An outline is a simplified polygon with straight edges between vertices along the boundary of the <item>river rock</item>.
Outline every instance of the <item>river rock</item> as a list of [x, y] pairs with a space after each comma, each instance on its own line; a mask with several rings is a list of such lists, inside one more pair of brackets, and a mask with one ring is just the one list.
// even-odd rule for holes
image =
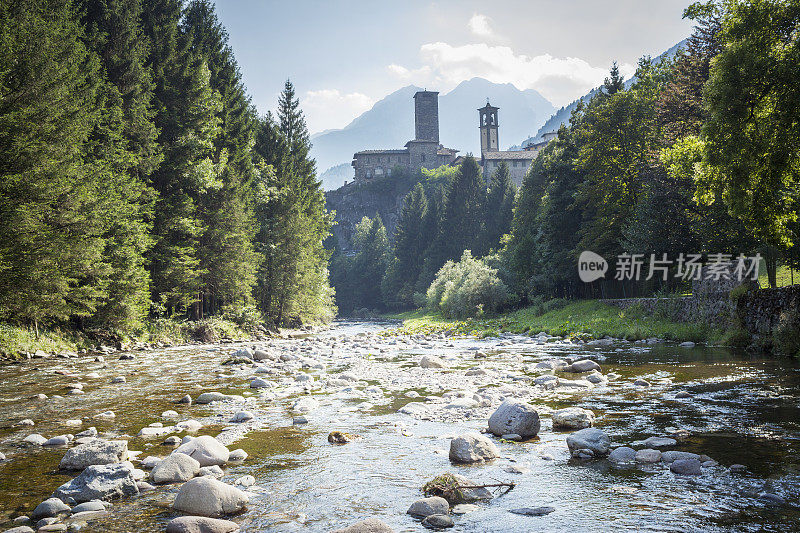
[[172, 520], [167, 524], [166, 533], [233, 533], [239, 531], [239, 526], [237, 523], [227, 520], [196, 516], [182, 516]]
[[192, 402], [192, 399], [190, 395], [187, 394], [180, 398], [177, 403], [182, 404], [189, 404], [189, 406]]
[[230, 452], [229, 457], [229, 461], [234, 462], [239, 462], [243, 461], [248, 458], [248, 454], [242, 449], [237, 449]]
[[589, 410], [577, 407], [570, 407], [554, 411], [552, 415], [553, 428], [580, 429], [591, 427], [594, 421], [594, 413]]
[[316, 409], [320, 406], [319, 402], [315, 399], [307, 396], [296, 400], [292, 406], [292, 411], [299, 413], [307, 413], [312, 411]]
[[449, 455], [450, 460], [457, 463], [471, 463], [488, 461], [499, 457], [500, 452], [496, 445], [486, 437], [474, 432], [470, 432], [458, 436], [451, 440]]
[[242, 423], [253, 419], [254, 415], [248, 411], [240, 411], [235, 413], [233, 417], [231, 418], [230, 422], [235, 423]]
[[677, 459], [672, 462], [669, 469], [674, 473], [681, 475], [701, 475], [701, 464], [698, 459], [690, 458], [688, 459]]
[[677, 440], [667, 437], [657, 437], [653, 436], [655, 437], [650, 437], [642, 441], [637, 441], [634, 445], [642, 445], [649, 448], [659, 448], [664, 447], [673, 446], [677, 445]]
[[655, 463], [661, 461], [662, 457], [662, 453], [658, 450], [652, 449], [643, 449], [637, 451], [635, 457], [636, 462], [641, 463]]
[[696, 345], [696, 343], [691, 341], [687, 341], [679, 344], [680, 347], [689, 348], [694, 348]]
[[447, 368], [447, 364], [440, 358], [436, 356], [430, 355], [425, 355], [420, 359], [419, 364], [420, 367], [429, 369], [433, 368], [436, 369]]
[[527, 516], [544, 516], [551, 513], [555, 511], [555, 508], [548, 506], [540, 506], [536, 507], [529, 507], [513, 509], [510, 509], [509, 512], [520, 515]]
[[636, 451], [632, 448], [626, 446], [622, 446], [612, 450], [608, 457], [609, 461], [616, 463], [633, 463], [636, 458]]
[[[493, 499], [493, 494], [486, 488], [470, 488], [468, 489], [461, 489], [452, 493], [448, 493], [442, 496], [452, 506], [467, 503], [474, 503], [480, 501], [487, 501]], [[458, 474], [446, 474], [453, 477], [456, 483], [460, 486], [477, 486], [482, 484]]]
[[175, 454], [179, 453], [188, 455], [199, 462], [200, 466], [224, 465], [229, 459], [230, 452], [229, 449], [212, 436], [205, 435], [196, 438], [182, 445], [171, 453]]
[[675, 398], [680, 399], [684, 399], [691, 398], [691, 394], [689, 392], [685, 391], [679, 391], [675, 396]]
[[254, 355], [252, 350], [248, 348], [242, 348], [233, 352], [231, 355], [232, 358], [244, 358], [252, 360]]
[[39, 434], [35, 433], [26, 436], [23, 442], [34, 445], [42, 446], [48, 440]]
[[183, 421], [179, 422], [174, 426], [177, 428], [181, 428], [188, 432], [196, 432], [204, 426], [199, 421], [192, 419]]
[[208, 476], [216, 479], [220, 479], [224, 476], [224, 472], [219, 465], [213, 465], [211, 466], [201, 467], [198, 476]]
[[218, 401], [223, 401], [228, 400], [231, 396], [219, 392], [206, 392], [200, 394], [195, 401], [195, 403], [200, 404], [207, 404]]
[[92, 512], [105, 511], [106, 507], [101, 500], [93, 500], [76, 505], [71, 510], [71, 514], [74, 515], [78, 513], [85, 512]]
[[569, 435], [566, 440], [569, 449], [573, 457], [578, 457], [582, 454], [577, 453], [583, 450], [589, 450], [594, 457], [606, 456], [609, 452], [610, 440], [606, 433], [601, 430], [594, 428], [586, 428]]
[[260, 378], [256, 378], [252, 380], [250, 384], [250, 388], [256, 389], [263, 388], [268, 388], [272, 386], [272, 383], [266, 380]]
[[449, 515], [443, 514], [434, 514], [425, 518], [421, 523], [425, 527], [429, 529], [436, 530], [451, 528], [455, 526], [453, 519]]
[[734, 464], [729, 467], [729, 471], [732, 473], [743, 473], [747, 470], [746, 466], [739, 464]]
[[591, 383], [596, 385], [608, 382], [608, 378], [600, 372], [594, 371], [586, 376], [585, 379]]
[[556, 387], [559, 383], [559, 379], [557, 376], [549, 375], [545, 375], [534, 378], [533, 383], [545, 389], [552, 389]]
[[44, 518], [54, 517], [60, 514], [69, 512], [71, 508], [59, 499], [60, 498], [51, 497], [37, 505], [31, 516], [31, 520], [38, 520]]
[[395, 531], [381, 521], [375, 518], [371, 518], [366, 520], [356, 523], [344, 528], [333, 531], [330, 533], [395, 533]]
[[113, 384], [117, 384], [126, 383], [126, 381], [127, 381], [125, 376], [116, 376], [111, 379], [111, 383]]
[[45, 446], [61, 446], [68, 445], [71, 441], [71, 435], [58, 435], [60, 436], [53, 437], [45, 441], [42, 445]]
[[575, 390], [585, 390], [594, 388], [594, 384], [589, 381], [585, 379], [570, 380], [559, 378], [557, 385], [558, 389]]
[[92, 437], [96, 437], [98, 434], [96, 427], [92, 426], [85, 430], [80, 432], [75, 435], [76, 438]]
[[35, 533], [35, 530], [28, 526], [18, 526], [4, 531], [3, 533]]
[[601, 371], [600, 365], [594, 361], [588, 359], [584, 359], [575, 362], [565, 367], [564, 370], [568, 372], [575, 373], [580, 373], [594, 371]]
[[449, 511], [449, 503], [442, 497], [435, 496], [433, 497], [419, 499], [412, 504], [407, 511], [408, 514], [418, 518], [423, 518], [435, 514], [447, 514]]
[[174, 483], [187, 481], [195, 477], [200, 471], [200, 463], [190, 456], [184, 453], [170, 455], [158, 463], [153, 469], [151, 473], [151, 478], [155, 484]]
[[661, 458], [664, 463], [670, 463], [676, 460], [683, 459], [694, 459], [699, 461], [699, 455], [690, 452], [678, 451], [667, 451], [662, 453]]
[[498, 437], [507, 434], [515, 434], [519, 435], [523, 438], [531, 438], [538, 434], [540, 427], [540, 422], [538, 412], [530, 405], [526, 403], [513, 400], [505, 400], [495, 411], [488, 420], [489, 431]]
[[173, 504], [173, 509], [199, 516], [216, 517], [237, 513], [243, 510], [248, 502], [248, 496], [240, 490], [210, 477], [198, 477], [187, 482], [180, 488]]
[[119, 440], [107, 441], [96, 439], [95, 440], [75, 447], [68, 450], [62, 458], [59, 465], [60, 469], [71, 470], [82, 470], [88, 466], [93, 465], [101, 465], [117, 463], [128, 460], [128, 442]]
[[154, 468], [157, 464], [163, 460], [162, 458], [153, 456], [149, 456], [142, 460], [141, 459], [140, 465], [142, 468], [150, 470]]
[[115, 498], [135, 495], [139, 492], [132, 470], [127, 464], [120, 463], [105, 465], [90, 465], [80, 475], [56, 489], [54, 496], [64, 501], [71, 499], [78, 503], [94, 500], [109, 500]]
[[646, 388], [651, 386], [651, 383], [645, 380], [642, 379], [638, 379], [633, 382], [633, 386]]

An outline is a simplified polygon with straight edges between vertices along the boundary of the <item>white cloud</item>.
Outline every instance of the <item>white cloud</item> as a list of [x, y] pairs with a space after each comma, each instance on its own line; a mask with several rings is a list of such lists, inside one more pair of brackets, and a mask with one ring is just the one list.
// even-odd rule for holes
[[[495, 83], [511, 83], [520, 89], [535, 89], [556, 106], [564, 105], [585, 94], [588, 90], [601, 84], [608, 73], [608, 66], [592, 66], [583, 59], [571, 57], [559, 58], [547, 54], [532, 56], [517, 54], [509, 46], [497, 46], [481, 43], [456, 46], [441, 42], [423, 44], [420, 50], [421, 68], [411, 69], [398, 65], [391, 65], [388, 70], [394, 75], [404, 80], [421, 86], [434, 87], [441, 91], [448, 90], [462, 81], [477, 77], [484, 78]], [[632, 74], [636, 67], [622, 63], [619, 70], [626, 75]]]
[[493, 37], [494, 32], [490, 24], [490, 19], [484, 15], [476, 13], [472, 16], [468, 22], [468, 27], [473, 34], [480, 37]]
[[307, 91], [301, 101], [301, 105], [307, 120], [309, 131], [315, 133], [327, 129], [343, 127], [355, 118], [372, 107], [375, 102], [374, 99], [362, 93], [355, 92], [351, 93], [343, 93], [336, 89], [324, 89], [313, 91]]

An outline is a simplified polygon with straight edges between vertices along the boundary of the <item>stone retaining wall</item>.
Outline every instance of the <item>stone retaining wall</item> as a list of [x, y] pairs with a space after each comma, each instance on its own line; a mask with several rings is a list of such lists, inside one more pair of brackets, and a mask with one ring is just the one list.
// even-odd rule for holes
[[691, 296], [672, 298], [646, 298], [604, 299], [599, 301], [624, 309], [639, 306], [647, 313], [662, 316], [673, 321], [686, 322], [701, 321], [723, 329], [734, 323], [737, 316], [742, 326], [752, 335], [760, 336], [769, 335], [780, 319], [782, 313], [792, 309], [800, 311], [800, 285], [774, 289], [758, 289], [746, 291], [734, 302], [730, 297], [728, 292], [707, 292], [699, 296]]

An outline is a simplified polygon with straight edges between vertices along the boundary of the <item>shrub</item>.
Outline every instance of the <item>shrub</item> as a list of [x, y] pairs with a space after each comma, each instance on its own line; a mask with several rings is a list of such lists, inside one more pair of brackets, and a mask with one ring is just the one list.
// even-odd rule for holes
[[482, 260], [473, 258], [469, 250], [465, 250], [459, 263], [448, 261], [440, 270], [427, 292], [427, 307], [439, 310], [446, 318], [460, 318], [480, 316], [486, 313], [494, 313], [510, 303], [511, 299], [507, 286], [500, 280], [496, 269], [491, 268]]
[[794, 309], [782, 313], [778, 324], [773, 331], [773, 342], [774, 350], [777, 354], [785, 356], [791, 356], [800, 358], [800, 310]]

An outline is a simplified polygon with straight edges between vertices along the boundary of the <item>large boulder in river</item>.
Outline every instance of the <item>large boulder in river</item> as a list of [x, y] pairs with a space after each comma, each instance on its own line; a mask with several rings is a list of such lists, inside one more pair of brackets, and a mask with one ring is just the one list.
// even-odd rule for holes
[[589, 456], [598, 457], [609, 455], [610, 439], [602, 430], [594, 428], [586, 428], [569, 435], [566, 440], [569, 449], [573, 457], [585, 457], [588, 450]]
[[207, 392], [201, 393], [195, 401], [196, 404], [209, 404], [213, 402], [219, 401], [223, 401], [231, 399], [231, 396], [216, 391], [214, 392]]
[[331, 532], [332, 533], [395, 533], [393, 529], [388, 526], [381, 521], [375, 518], [371, 518]]
[[554, 429], [562, 428], [567, 429], [584, 429], [592, 426], [594, 421], [594, 413], [589, 410], [577, 407], [569, 407], [552, 412], [552, 420]]
[[182, 516], [172, 520], [167, 524], [166, 533], [233, 533], [239, 531], [239, 525], [233, 521], [197, 516]]
[[470, 432], [458, 436], [451, 440], [449, 455], [450, 460], [456, 463], [472, 463], [488, 461], [499, 457], [500, 452], [496, 445], [486, 437], [476, 432]]
[[681, 475], [701, 475], [701, 462], [697, 459], [689, 458], [687, 459], [675, 459], [670, 465], [670, 470], [674, 473]]
[[516, 434], [524, 439], [533, 437], [538, 434], [540, 427], [540, 421], [538, 413], [535, 408], [526, 403], [512, 400], [505, 400], [490, 417], [488, 423], [489, 429], [494, 435], [499, 436], [511, 434]]
[[204, 435], [193, 439], [183, 444], [173, 451], [173, 454], [184, 454], [188, 455], [197, 461], [201, 467], [216, 465], [223, 465], [228, 462], [230, 453], [229, 449], [212, 436]]
[[188, 454], [182, 453], [173, 454], [160, 461], [153, 469], [151, 473], [151, 479], [157, 484], [185, 482], [193, 478], [198, 475], [201, 467], [200, 463]]
[[82, 444], [68, 450], [62, 458], [59, 465], [60, 469], [73, 470], [82, 470], [91, 465], [101, 465], [117, 463], [128, 460], [128, 442], [119, 440], [108, 441], [97, 439], [87, 443]]
[[57, 488], [53, 495], [65, 502], [72, 500], [78, 503], [86, 502], [92, 500], [110, 500], [115, 498], [131, 496], [139, 493], [132, 469], [126, 464], [111, 464], [107, 465], [90, 465], [80, 475]]
[[248, 497], [244, 492], [230, 485], [209, 477], [199, 477], [191, 480], [182, 485], [173, 504], [173, 509], [199, 516], [217, 517], [241, 512], [248, 502]]

